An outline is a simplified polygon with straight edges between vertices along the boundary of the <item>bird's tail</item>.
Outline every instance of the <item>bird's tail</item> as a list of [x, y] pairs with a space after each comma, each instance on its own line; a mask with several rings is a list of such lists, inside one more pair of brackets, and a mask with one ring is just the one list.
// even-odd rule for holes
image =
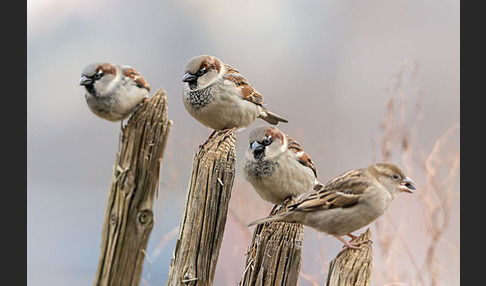
[[283, 222], [284, 215], [282, 214], [280, 215], [275, 215], [267, 217], [262, 219], [256, 220], [252, 222], [251, 222], [246, 226], [250, 226], [259, 224], [263, 224], [269, 222]]
[[268, 110], [264, 110], [263, 115], [260, 117], [264, 120], [271, 124], [276, 125], [280, 122], [288, 123], [288, 120]]

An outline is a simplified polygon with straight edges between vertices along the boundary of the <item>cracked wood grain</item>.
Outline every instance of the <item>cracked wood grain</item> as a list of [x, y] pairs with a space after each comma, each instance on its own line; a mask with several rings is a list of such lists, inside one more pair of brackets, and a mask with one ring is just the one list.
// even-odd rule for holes
[[93, 285], [139, 285], [141, 278], [146, 246], [154, 223], [153, 210], [154, 198], [158, 192], [160, 169], [169, 132], [172, 122], [167, 117], [167, 103], [165, 91], [161, 88], [136, 111], [132, 114], [126, 125], [121, 131], [120, 145], [117, 153], [104, 222], [99, 262]]

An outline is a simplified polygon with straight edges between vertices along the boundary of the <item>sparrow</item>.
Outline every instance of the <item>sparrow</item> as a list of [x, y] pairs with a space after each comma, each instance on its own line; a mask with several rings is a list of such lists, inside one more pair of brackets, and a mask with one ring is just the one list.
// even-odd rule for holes
[[140, 105], [144, 101], [148, 98], [150, 87], [147, 82], [137, 70], [127, 65], [118, 65], [104, 62], [90, 63], [82, 70], [81, 77], [79, 84], [85, 87], [86, 91], [85, 97], [89, 108], [96, 115], [104, 119], [111, 121], [119, 121], [128, 118]]
[[317, 178], [317, 170], [311, 158], [303, 150], [299, 143], [273, 126], [261, 126], [252, 130], [249, 135], [249, 146], [246, 151], [242, 169], [246, 180], [251, 183], [257, 193], [264, 200], [276, 204], [281, 204], [292, 197], [307, 193], [318, 183]]
[[[388, 162], [380, 162], [367, 167], [349, 171], [333, 179], [324, 185], [318, 183], [312, 191], [299, 202], [290, 206], [286, 212], [252, 222], [248, 225], [260, 224], [268, 222], [279, 222], [300, 223], [311, 227], [319, 231], [335, 237], [345, 245], [341, 251], [350, 248], [355, 249], [367, 240], [359, 243], [353, 242], [358, 238], [351, 233], [371, 223], [383, 214], [390, 206], [399, 193], [413, 193], [416, 184], [396, 165]], [[342, 238], [343, 234], [352, 238], [349, 242]]]
[[213, 56], [207, 55], [200, 55], [189, 60], [186, 66], [182, 80], [185, 83], [183, 89], [183, 103], [189, 114], [205, 126], [215, 130], [210, 137], [217, 131], [228, 129], [236, 130], [240, 130], [245, 128], [252, 124], [257, 118], [261, 118], [271, 124], [276, 125], [280, 122], [288, 122], [287, 120], [266, 109], [263, 105], [264, 104], [262, 95], [252, 87], [244, 76], [231, 66], [222, 62], [221, 60]]

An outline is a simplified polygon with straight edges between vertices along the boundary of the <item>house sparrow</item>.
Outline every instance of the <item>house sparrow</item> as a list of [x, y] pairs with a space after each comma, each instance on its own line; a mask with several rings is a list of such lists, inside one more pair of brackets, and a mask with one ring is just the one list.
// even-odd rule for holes
[[288, 122], [287, 120], [269, 111], [263, 107], [264, 102], [261, 94], [252, 87], [248, 82], [245, 77], [234, 68], [215, 57], [207, 55], [193, 57], [187, 64], [182, 81], [185, 82], [183, 90], [183, 99], [184, 105], [188, 112], [197, 120], [204, 125], [216, 131], [228, 129], [236, 130], [245, 128], [254, 122], [256, 118], [260, 118], [275, 126], [279, 122]]
[[91, 63], [82, 70], [82, 75], [79, 84], [86, 88], [86, 92], [85, 96], [89, 109], [96, 115], [110, 121], [118, 121], [128, 118], [131, 113], [134, 112], [139, 105], [148, 98], [150, 87], [147, 82], [138, 71], [131, 67], [126, 65], [117, 65], [109, 63]]
[[[301, 223], [317, 230], [333, 236], [345, 244], [342, 251], [348, 248], [356, 248], [364, 242], [359, 243], [353, 242], [358, 238], [350, 233], [371, 223], [383, 214], [389, 207], [398, 194], [402, 192], [412, 193], [415, 188], [415, 184], [397, 165], [390, 163], [377, 163], [368, 167], [349, 171], [323, 185], [319, 184], [314, 187], [314, 191], [300, 202], [290, 206], [288, 211], [279, 215], [272, 216], [252, 222], [248, 225], [261, 224], [267, 222], [282, 222]], [[343, 239], [343, 234], [353, 238], [348, 242]]]
[[249, 147], [246, 152], [243, 164], [243, 169], [246, 180], [250, 182], [262, 199], [275, 204], [281, 204], [292, 196], [297, 196], [309, 192], [314, 187], [317, 182], [317, 171], [310, 157], [304, 152], [299, 143], [273, 126], [261, 126], [251, 131], [249, 135]]

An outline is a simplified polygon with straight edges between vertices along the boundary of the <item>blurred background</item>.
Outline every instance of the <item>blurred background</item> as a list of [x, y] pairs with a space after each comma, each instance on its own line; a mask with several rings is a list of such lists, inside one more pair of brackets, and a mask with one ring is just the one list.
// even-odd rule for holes
[[[28, 0], [27, 56], [28, 80], [28, 219], [28, 285], [90, 285], [93, 281], [100, 253], [101, 233], [121, 125], [101, 119], [90, 112], [84, 98], [84, 88], [78, 85], [81, 71], [90, 62], [103, 61], [131, 65], [142, 73], [152, 87], [151, 95], [159, 88], [165, 88], [168, 98], [168, 114], [173, 123], [161, 170], [159, 197], [154, 206], [156, 222], [149, 242], [141, 285], [165, 285], [182, 214], [194, 152], [212, 131], [200, 124], [187, 113], [182, 103], [182, 76], [187, 61], [196, 55], [207, 54], [213, 55], [237, 68], [263, 96], [268, 109], [288, 119], [290, 123], [277, 126], [298, 141], [312, 158], [318, 170], [319, 179], [324, 182], [350, 169], [367, 166], [375, 161], [390, 160], [403, 167], [418, 184], [417, 194], [400, 196], [385, 215], [370, 225], [374, 242], [373, 285], [459, 285], [459, 183], [460, 21], [458, 0], [389, 1], [383, 0], [357, 1], [312, 0], [306, 1], [202, 1]], [[272, 205], [261, 200], [242, 176], [241, 165], [251, 129], [266, 122], [258, 119], [251, 127], [237, 133], [237, 156], [238, 166], [223, 243], [215, 276], [215, 285], [235, 285], [243, 274], [246, 249], [250, 244], [253, 227], [247, 228], [246, 223], [267, 215]], [[300, 285], [323, 285], [329, 264], [343, 245], [334, 238], [306, 227]]]

